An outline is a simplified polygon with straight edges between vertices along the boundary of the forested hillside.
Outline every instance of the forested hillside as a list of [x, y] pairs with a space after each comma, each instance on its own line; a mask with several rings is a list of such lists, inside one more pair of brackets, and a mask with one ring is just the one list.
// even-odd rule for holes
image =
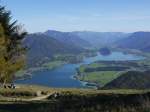
[[119, 77], [107, 84], [102, 88], [105, 89], [149, 89], [150, 87], [150, 80], [149, 82], [150, 78], [150, 71], [144, 71], [146, 72], [138, 71], [129, 71], [123, 74]]
[[76, 32], [71, 32], [76, 35], [77, 35], [81, 38], [87, 41], [93, 45], [93, 46], [98, 48], [104, 46], [112, 46], [114, 42], [119, 41], [121, 39], [123, 39], [129, 36], [130, 34], [131, 33], [116, 32], [100, 32], [84, 31], [78, 31]]
[[45, 34], [49, 36], [52, 37], [57, 40], [65, 44], [69, 44], [70, 46], [74, 46], [79, 47], [88, 48], [92, 47], [90, 43], [87, 39], [83, 39], [79, 36], [71, 32], [64, 32], [52, 30], [49, 30], [44, 33]]
[[28, 65], [33, 66], [35, 66], [45, 61], [51, 60], [54, 55], [59, 54], [78, 54], [83, 52], [85, 50], [81, 47], [79, 47], [72, 44], [71, 46], [70, 43], [64, 43], [55, 39], [55, 38], [49, 36], [44, 34], [31, 34], [29, 35], [28, 35], [24, 41], [24, 45], [28, 47], [27, 56]]
[[140, 50], [146, 52], [150, 52], [150, 32], [136, 32], [134, 33], [130, 36], [127, 38], [121, 40], [116, 43], [117, 46], [121, 48], [128, 49], [135, 49]]

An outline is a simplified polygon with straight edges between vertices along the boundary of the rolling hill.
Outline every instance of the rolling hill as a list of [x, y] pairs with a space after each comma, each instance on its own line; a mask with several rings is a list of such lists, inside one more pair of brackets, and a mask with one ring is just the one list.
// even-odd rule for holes
[[150, 71], [141, 72], [139, 71], [129, 71], [123, 74], [119, 77], [116, 79], [115, 79], [109, 83], [104, 86], [103, 89], [150, 89]]

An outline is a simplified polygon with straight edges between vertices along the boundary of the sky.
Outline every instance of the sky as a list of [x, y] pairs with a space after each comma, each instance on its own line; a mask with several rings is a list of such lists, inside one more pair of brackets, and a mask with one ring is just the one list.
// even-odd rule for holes
[[109, 32], [125, 32], [146, 31], [150, 31], [150, 0], [2, 0], [1, 4], [6, 6], [8, 8], [7, 9], [11, 10], [13, 18], [18, 20], [20, 24], [24, 24], [24, 26], [28, 32], [43, 32], [47, 30], [53, 30], [66, 31], [64, 32], [71, 31], [88, 31]]

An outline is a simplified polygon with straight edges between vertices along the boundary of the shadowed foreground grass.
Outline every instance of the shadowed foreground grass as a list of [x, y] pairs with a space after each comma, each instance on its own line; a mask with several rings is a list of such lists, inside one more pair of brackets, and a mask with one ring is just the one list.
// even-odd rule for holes
[[[39, 101], [32, 101], [28, 102], [22, 101], [9, 101], [1, 100], [0, 107], [0, 112], [150, 112], [150, 91], [148, 90], [102, 90], [72, 89], [53, 89], [44, 87], [30, 86], [22, 86], [22, 88], [14, 90], [13, 91], [14, 93], [17, 92], [26, 91], [35, 92], [40, 90], [41, 91], [46, 94], [53, 93], [47, 99]], [[1, 97], [6, 97], [4, 93], [6, 92], [10, 92], [12, 90], [6, 90], [2, 92], [2, 89], [0, 89], [1, 93], [0, 92]], [[28, 98], [33, 97], [37, 97], [32, 95], [30, 96], [29, 94]], [[11, 94], [11, 95], [13, 95], [8, 97], [13, 97], [14, 94]], [[17, 97], [17, 96], [18, 95], [14, 96]], [[21, 94], [20, 97], [21, 99]]]

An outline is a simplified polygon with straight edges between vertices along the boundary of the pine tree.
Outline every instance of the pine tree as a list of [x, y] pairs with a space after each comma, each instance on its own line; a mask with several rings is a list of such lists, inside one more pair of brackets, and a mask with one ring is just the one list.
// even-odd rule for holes
[[5, 8], [5, 7], [0, 6], [0, 83], [1, 83], [5, 85], [7, 83], [11, 83], [13, 81], [15, 72], [19, 70], [24, 66], [25, 54], [25, 49], [22, 45], [22, 41], [24, 38], [26, 34], [27, 33], [23, 31], [19, 25], [16, 25], [17, 21], [15, 21], [11, 23], [11, 19], [12, 19], [10, 11], [7, 11]]

